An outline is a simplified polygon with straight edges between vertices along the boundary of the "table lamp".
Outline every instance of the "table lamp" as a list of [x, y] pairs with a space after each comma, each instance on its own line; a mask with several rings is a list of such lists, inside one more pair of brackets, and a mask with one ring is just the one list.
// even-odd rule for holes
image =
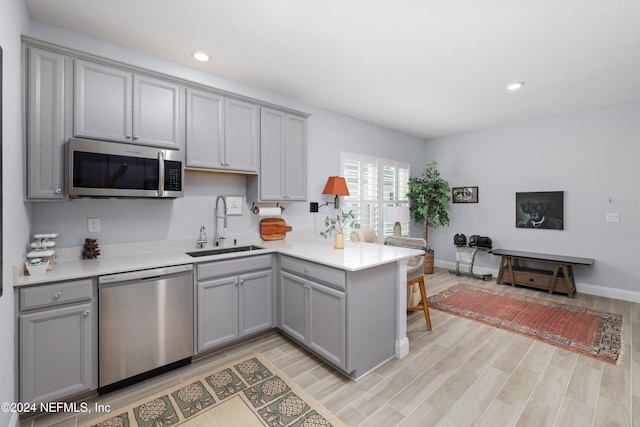
[[395, 222], [393, 236], [401, 236], [401, 222], [408, 222], [410, 219], [410, 214], [408, 206], [387, 206], [385, 210], [385, 222]]

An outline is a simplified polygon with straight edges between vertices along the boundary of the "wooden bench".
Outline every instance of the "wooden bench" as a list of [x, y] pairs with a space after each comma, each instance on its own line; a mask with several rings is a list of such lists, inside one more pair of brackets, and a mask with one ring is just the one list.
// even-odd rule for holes
[[[546, 290], [550, 293], [557, 292], [566, 293], [570, 299], [576, 290], [573, 269], [573, 265], [593, 265], [595, 259], [549, 254], [528, 252], [502, 249], [495, 249], [491, 253], [502, 257], [496, 284], [501, 284], [502, 282], [509, 283], [513, 286], [519, 285], [532, 287]], [[553, 264], [553, 270], [546, 270], [527, 267], [521, 264], [526, 261]]]

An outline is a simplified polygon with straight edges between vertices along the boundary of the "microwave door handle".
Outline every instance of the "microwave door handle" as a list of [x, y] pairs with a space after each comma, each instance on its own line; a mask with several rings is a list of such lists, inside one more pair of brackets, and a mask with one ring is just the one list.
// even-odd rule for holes
[[165, 173], [165, 166], [164, 151], [159, 151], [158, 155], [159, 169], [158, 195], [160, 196], [164, 196]]

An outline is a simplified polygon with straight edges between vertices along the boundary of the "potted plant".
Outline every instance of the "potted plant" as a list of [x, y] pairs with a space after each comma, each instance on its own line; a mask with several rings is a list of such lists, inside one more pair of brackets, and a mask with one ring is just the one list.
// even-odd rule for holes
[[433, 161], [426, 169], [423, 173], [421, 177], [411, 177], [409, 180], [409, 191], [408, 195], [410, 203], [410, 212], [416, 223], [424, 223], [424, 229], [423, 236], [427, 243], [427, 248], [425, 254], [425, 274], [433, 274], [434, 252], [429, 246], [428, 241], [428, 227], [435, 228], [441, 226], [449, 225], [450, 221], [448, 213], [450, 209], [450, 195], [451, 191], [448, 182], [441, 177], [437, 167], [437, 162]]
[[336, 232], [334, 244], [335, 249], [344, 249], [344, 233], [345, 227], [349, 226], [351, 228], [359, 229], [360, 225], [356, 220], [355, 214], [351, 211], [345, 213], [341, 209], [335, 217], [326, 216], [325, 221], [325, 227], [327, 227], [325, 231], [320, 233], [326, 240], [334, 231]]

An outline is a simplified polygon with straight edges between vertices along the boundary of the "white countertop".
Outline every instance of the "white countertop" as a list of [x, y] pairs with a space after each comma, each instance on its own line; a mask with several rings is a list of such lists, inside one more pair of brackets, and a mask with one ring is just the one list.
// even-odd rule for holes
[[[279, 253], [326, 265], [347, 271], [356, 271], [406, 259], [423, 254], [417, 250], [368, 243], [345, 241], [345, 249], [334, 249], [332, 239], [315, 238], [311, 237], [269, 241], [263, 241], [259, 238], [246, 238], [238, 240], [238, 246], [253, 244], [264, 249], [199, 257], [191, 257], [185, 253], [199, 250], [193, 247], [183, 246], [168, 243], [169, 249], [163, 249], [152, 243], [146, 249], [144, 244], [136, 244], [137, 253], [126, 253], [122, 255], [101, 256], [91, 260], [68, 260], [56, 262], [54, 269], [38, 276], [23, 275], [21, 265], [14, 277], [14, 287], [50, 282], [71, 280], [117, 273], [175, 265], [192, 264], [270, 253]], [[210, 244], [201, 251], [214, 249]], [[232, 247], [231, 242], [227, 242], [223, 247]]]

